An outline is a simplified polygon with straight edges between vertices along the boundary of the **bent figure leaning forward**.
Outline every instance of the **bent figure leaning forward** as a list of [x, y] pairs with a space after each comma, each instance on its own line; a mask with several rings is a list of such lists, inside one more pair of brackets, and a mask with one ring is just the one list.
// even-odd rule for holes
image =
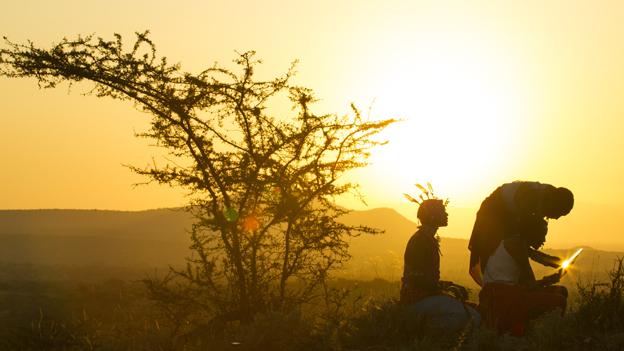
[[480, 304], [479, 308], [485, 324], [501, 333], [510, 333], [516, 336], [524, 335], [528, 321], [546, 312], [558, 309], [564, 313], [567, 301], [567, 291], [565, 287], [552, 285], [560, 281], [561, 271], [537, 281], [528, 259], [558, 269], [562, 263], [560, 258], [537, 251], [545, 242], [548, 229], [546, 219], [557, 219], [568, 214], [572, 209], [574, 202], [573, 194], [567, 189], [537, 182], [516, 181], [499, 187], [483, 201], [477, 214], [470, 240], [469, 248], [471, 252], [469, 272], [473, 278], [483, 288], [479, 294]]

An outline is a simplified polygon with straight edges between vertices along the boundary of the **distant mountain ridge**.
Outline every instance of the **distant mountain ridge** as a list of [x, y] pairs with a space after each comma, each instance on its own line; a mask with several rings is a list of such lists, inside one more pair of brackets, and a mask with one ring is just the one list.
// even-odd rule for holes
[[0, 210], [0, 263], [20, 263], [54, 265], [140, 266], [147, 267], [181, 263], [188, 254], [189, 236], [186, 232], [192, 222], [191, 215], [179, 209], [162, 209], [132, 212], [99, 210]]
[[[187, 232], [193, 221], [191, 215], [179, 209], [159, 209], [135, 212], [92, 210], [0, 210], [0, 263], [11, 263], [57, 265], [89, 265], [154, 267], [181, 264], [190, 253], [189, 248], [190, 240]], [[384, 230], [384, 234], [362, 236], [350, 239], [350, 251], [352, 258], [343, 273], [349, 276], [360, 278], [382, 278], [398, 280], [401, 276], [404, 245], [417, 228], [417, 224], [390, 208], [376, 208], [369, 210], [352, 212], [344, 216], [343, 220], [346, 224], [371, 226]], [[468, 252], [466, 239], [448, 238], [442, 237], [441, 242], [443, 275], [448, 279], [463, 281], [467, 279]], [[601, 273], [606, 270], [621, 253], [593, 250], [586, 250], [577, 263], [581, 271]], [[561, 250], [546, 250], [563, 258], [570, 253], [571, 249]], [[538, 274], [546, 271], [540, 267], [535, 267]], [[465, 221], [469, 221], [471, 216], [465, 215]], [[443, 228], [441, 232], [442, 236], [447, 229]]]
[[37, 210], [0, 210], [0, 235], [41, 235], [84, 236], [128, 237], [170, 241], [186, 241], [185, 228], [189, 228], [192, 221], [190, 214], [180, 209], [158, 209], [139, 211], [88, 210], [41, 209]]

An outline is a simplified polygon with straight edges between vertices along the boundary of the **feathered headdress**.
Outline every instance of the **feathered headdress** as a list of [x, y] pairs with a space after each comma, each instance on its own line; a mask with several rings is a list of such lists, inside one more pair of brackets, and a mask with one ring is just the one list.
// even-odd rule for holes
[[432, 184], [428, 182], [426, 183], [427, 187], [426, 188], [420, 184], [414, 184], [421, 192], [418, 197], [420, 199], [418, 200], [406, 193], [403, 194], [406, 199], [411, 202], [418, 204], [420, 207], [423, 203], [428, 200], [438, 200], [442, 201], [445, 208], [448, 204], [449, 200], [447, 199], [443, 201], [434, 195]]

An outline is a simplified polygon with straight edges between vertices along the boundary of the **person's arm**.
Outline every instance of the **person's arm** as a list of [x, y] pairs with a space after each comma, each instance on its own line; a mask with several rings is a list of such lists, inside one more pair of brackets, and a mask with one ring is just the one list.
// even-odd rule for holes
[[545, 276], [541, 279], [537, 281], [536, 282], [537, 285], [544, 287], [556, 284], [560, 281], [561, 277], [562, 270], [561, 269], [556, 272], [556, 273], [549, 275]]
[[512, 257], [517, 262], [520, 272], [519, 283], [528, 287], [529, 288], [543, 287], [555, 284], [560, 281], [561, 275], [560, 270], [553, 274], [546, 276], [539, 280], [536, 280], [529, 261], [529, 255], [530, 249], [524, 240], [517, 238], [511, 238], [504, 241], [505, 248]]
[[528, 250], [530, 259], [543, 265], [555, 268], [559, 268], [562, 262], [561, 258], [555, 256], [549, 255], [540, 251], [530, 248]]
[[528, 246], [525, 241], [519, 238], [507, 238], [503, 243], [506, 250], [515, 261], [518, 266], [519, 270], [519, 283], [527, 285], [535, 285], [535, 278], [534, 274], [530, 265], [528, 251]]

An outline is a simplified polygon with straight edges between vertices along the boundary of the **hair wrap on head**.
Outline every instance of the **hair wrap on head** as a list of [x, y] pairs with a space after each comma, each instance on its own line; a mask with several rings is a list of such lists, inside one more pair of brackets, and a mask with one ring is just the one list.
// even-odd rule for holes
[[554, 197], [554, 202], [559, 210], [561, 210], [561, 215], [566, 215], [570, 212], [574, 205], [574, 197], [572, 192], [568, 189], [564, 187], [560, 187], [555, 190]]
[[420, 205], [417, 213], [417, 217], [422, 223], [427, 224], [431, 222], [435, 219], [440, 217], [445, 210], [445, 206], [442, 200], [438, 199], [430, 199], [423, 201]]
[[415, 184], [416, 186], [421, 192], [419, 196], [420, 201], [407, 194], [403, 194], [408, 200], [419, 205], [419, 208], [417, 214], [417, 218], [424, 224], [435, 224], [439, 219], [445, 213], [448, 200], [442, 200], [436, 197], [433, 192], [433, 189], [430, 183], [427, 183], [427, 188], [419, 184]]

